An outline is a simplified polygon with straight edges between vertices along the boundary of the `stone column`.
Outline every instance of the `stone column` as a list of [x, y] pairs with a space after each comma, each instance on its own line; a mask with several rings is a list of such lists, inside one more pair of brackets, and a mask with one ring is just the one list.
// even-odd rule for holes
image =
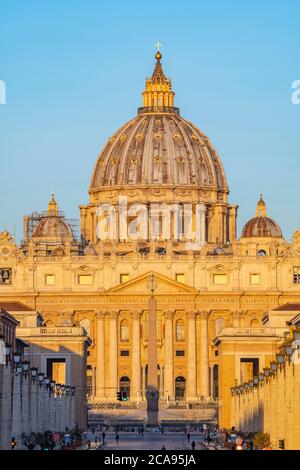
[[141, 397], [141, 369], [140, 336], [140, 323], [141, 311], [134, 311], [132, 314], [132, 349], [131, 347], [132, 355], [132, 367], [131, 380], [130, 401], [134, 401], [139, 402]]
[[284, 398], [285, 406], [285, 433], [284, 431], [285, 439], [285, 448], [288, 450], [295, 449], [299, 449], [299, 441], [298, 443], [298, 447], [294, 447], [294, 440], [295, 432], [294, 434], [295, 422], [295, 410], [299, 405], [294, 406], [293, 400], [295, 396], [294, 383], [294, 365], [289, 358], [286, 363], [285, 368], [285, 387], [284, 385], [285, 393], [285, 400]]
[[142, 388], [143, 392], [142, 393], [142, 398], [144, 402], [146, 395], [145, 388], [146, 390], [145, 375], [146, 371], [145, 370], [145, 366], [142, 366], [142, 372], [141, 370], [142, 376]]
[[118, 383], [118, 336], [117, 327], [118, 311], [109, 312], [109, 374], [108, 393], [108, 397], [110, 401], [116, 401], [116, 394], [119, 388]]
[[106, 390], [105, 389], [105, 328], [105, 312], [99, 311], [96, 316], [96, 378], [95, 393], [96, 397], [100, 399], [104, 399]]
[[165, 323], [165, 346], [164, 350], [165, 360], [165, 389], [166, 395], [168, 395], [171, 400], [174, 399], [174, 365], [173, 342], [173, 321], [174, 311], [164, 311]]
[[0, 450], [10, 450], [11, 446], [10, 446], [12, 434], [12, 413], [11, 415], [12, 407], [12, 368], [10, 362], [6, 365], [2, 365], [2, 383], [0, 382], [1, 387], [2, 385], [2, 390], [0, 389], [2, 397], [1, 403], [0, 436]]
[[21, 444], [22, 445], [21, 441], [22, 425], [22, 393], [21, 374], [14, 373], [13, 382], [13, 388], [12, 411], [12, 437], [13, 435], [21, 448]]
[[187, 395], [186, 397], [187, 401], [193, 401], [197, 400], [196, 383], [196, 312], [192, 311], [187, 312], [188, 326], [188, 337], [187, 358], [188, 362], [187, 379]]
[[209, 396], [209, 389], [208, 366], [208, 312], [202, 311], [200, 314], [200, 376], [201, 380], [200, 385], [200, 395], [205, 397]]

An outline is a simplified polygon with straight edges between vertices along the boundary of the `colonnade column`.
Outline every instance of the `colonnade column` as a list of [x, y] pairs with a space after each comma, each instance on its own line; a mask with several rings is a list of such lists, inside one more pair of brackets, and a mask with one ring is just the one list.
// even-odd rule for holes
[[134, 311], [132, 314], [132, 364], [131, 383], [130, 400], [139, 402], [141, 397], [141, 360], [140, 329], [140, 325], [141, 311]]
[[186, 400], [197, 400], [196, 383], [196, 312], [192, 311], [187, 312], [188, 326], [188, 340], [187, 357], [188, 361], [187, 380], [187, 395]]
[[95, 394], [97, 398], [101, 399], [105, 398], [105, 353], [105, 312], [101, 311], [96, 313], [96, 375]]
[[168, 395], [170, 399], [174, 399], [174, 366], [173, 343], [173, 321], [174, 311], [164, 311], [165, 325], [165, 346], [164, 350], [165, 362], [165, 379], [164, 383], [166, 395]]
[[118, 311], [112, 311], [108, 313], [109, 321], [109, 368], [108, 391], [108, 398], [111, 400], [116, 401], [116, 394], [119, 388], [118, 385], [118, 338], [117, 329]]
[[201, 380], [200, 385], [200, 395], [205, 397], [209, 396], [209, 388], [208, 365], [208, 312], [203, 311], [199, 312], [200, 320], [200, 376]]

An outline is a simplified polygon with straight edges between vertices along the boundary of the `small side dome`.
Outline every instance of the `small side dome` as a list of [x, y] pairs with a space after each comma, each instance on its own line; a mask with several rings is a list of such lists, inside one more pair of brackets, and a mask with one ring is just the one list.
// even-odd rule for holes
[[266, 205], [261, 195], [257, 205], [256, 212], [256, 216], [247, 222], [243, 228], [241, 238], [248, 238], [252, 237], [261, 238], [283, 238], [281, 229], [277, 223], [272, 219], [267, 216]]
[[52, 194], [52, 198], [48, 205], [48, 212], [46, 216], [37, 224], [33, 232], [32, 237], [35, 238], [57, 238], [72, 237], [73, 239], [73, 234], [70, 226], [59, 213], [57, 204], [54, 198], [54, 194]]

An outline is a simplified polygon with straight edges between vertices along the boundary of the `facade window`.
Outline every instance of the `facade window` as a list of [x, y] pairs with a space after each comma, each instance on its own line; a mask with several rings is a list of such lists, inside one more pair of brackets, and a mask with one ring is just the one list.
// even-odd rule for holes
[[185, 283], [185, 274], [183, 273], [178, 273], [176, 274], [175, 275], [175, 280], [180, 283]]
[[250, 284], [253, 285], [260, 285], [261, 281], [261, 279], [260, 274], [250, 274]]
[[175, 378], [175, 399], [176, 401], [180, 401], [185, 399], [186, 385], [186, 381], [184, 377], [180, 376]]
[[92, 285], [92, 275], [86, 274], [80, 274], [78, 277], [78, 284], [81, 285]]
[[129, 328], [127, 320], [122, 320], [120, 324], [120, 338], [121, 342], [128, 342], [129, 340]]
[[294, 284], [300, 284], [300, 267], [294, 267], [293, 272], [293, 280]]
[[227, 274], [214, 274], [213, 277], [213, 283], [217, 285], [226, 285], [227, 283]]
[[12, 283], [12, 270], [8, 268], [3, 268], [1, 269], [0, 270], [0, 285], [11, 285]]
[[257, 253], [258, 256], [266, 256], [266, 251], [264, 250], [259, 250]]
[[125, 401], [130, 399], [130, 379], [126, 376], [122, 376], [119, 383], [120, 388], [119, 389], [122, 394], [123, 400]]
[[121, 350], [120, 352], [120, 356], [123, 357], [128, 357], [129, 355], [129, 350]]
[[182, 320], [178, 320], [176, 323], [176, 341], [184, 341], [185, 337], [185, 332], [184, 321]]
[[176, 350], [176, 355], [177, 357], [181, 357], [185, 356], [185, 351], [183, 350]]
[[128, 273], [121, 273], [120, 276], [120, 283], [124, 283], [130, 280], [128, 279], [130, 278]]
[[45, 284], [48, 286], [54, 286], [55, 284], [55, 275], [53, 274], [46, 274], [45, 277]]

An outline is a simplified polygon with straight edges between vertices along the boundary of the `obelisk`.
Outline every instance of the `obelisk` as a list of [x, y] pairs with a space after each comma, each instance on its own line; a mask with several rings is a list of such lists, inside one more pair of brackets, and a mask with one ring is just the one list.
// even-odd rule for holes
[[156, 300], [154, 295], [155, 285], [155, 279], [152, 273], [149, 278], [149, 287], [151, 292], [151, 296], [149, 302], [149, 314], [148, 323], [149, 327], [148, 338], [148, 371], [147, 400], [147, 427], [158, 427], [158, 402], [159, 398], [158, 383], [157, 352], [157, 330], [156, 307]]

